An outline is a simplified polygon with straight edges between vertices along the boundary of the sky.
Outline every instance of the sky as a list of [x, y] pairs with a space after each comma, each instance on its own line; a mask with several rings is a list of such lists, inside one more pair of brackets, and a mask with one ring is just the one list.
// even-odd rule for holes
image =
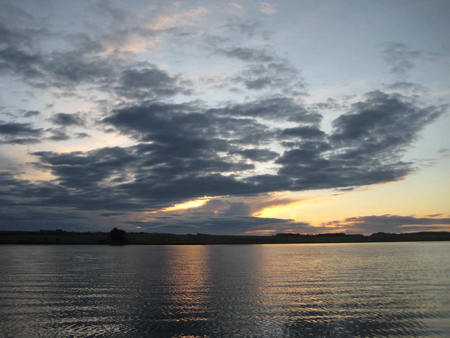
[[70, 231], [108, 231], [115, 226], [128, 231], [171, 233], [245, 234], [268, 235], [282, 232], [311, 233], [345, 232], [350, 233], [401, 232], [450, 230], [450, 33], [450, 4], [447, 0], [315, 1], [100, 1], [0, 0], [0, 230], [60, 229]]

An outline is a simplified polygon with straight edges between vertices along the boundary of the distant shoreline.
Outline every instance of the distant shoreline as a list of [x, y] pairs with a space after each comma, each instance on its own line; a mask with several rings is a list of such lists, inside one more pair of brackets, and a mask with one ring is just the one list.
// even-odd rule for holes
[[173, 234], [134, 232], [125, 233], [124, 238], [118, 241], [112, 240], [109, 232], [73, 232], [58, 230], [42, 230], [40, 231], [0, 231], [0, 244], [54, 244], [59, 245], [74, 244], [127, 245], [125, 244], [140, 245], [199, 245], [222, 244], [297, 244], [320, 243], [356, 243], [389, 242], [446, 241], [450, 241], [450, 232], [435, 232], [393, 233], [376, 233], [368, 236], [357, 234], [346, 234], [342, 233], [334, 234], [326, 234], [308, 235], [284, 233], [268, 236], [236, 235], [181, 234]]

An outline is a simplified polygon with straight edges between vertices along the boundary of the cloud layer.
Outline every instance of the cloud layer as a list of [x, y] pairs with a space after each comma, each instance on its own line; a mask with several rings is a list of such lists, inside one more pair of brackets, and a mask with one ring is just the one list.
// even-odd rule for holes
[[[127, 8], [104, 1], [88, 5], [91, 15], [74, 28], [66, 27], [63, 17], [76, 8], [69, 5], [61, 17], [48, 23], [24, 4], [1, 3], [0, 26], [0, 75], [5, 89], [10, 83], [19, 84], [17, 92], [11, 91], [11, 103], [0, 107], [0, 147], [6, 158], [18, 148], [17, 160], [1, 167], [0, 201], [9, 208], [0, 211], [0, 229], [54, 226], [80, 228], [102, 226], [110, 220], [126, 226], [135, 226], [156, 231], [239, 233], [276, 230], [306, 232], [333, 231], [342, 224], [331, 223], [320, 226], [286, 219], [254, 217], [250, 211], [252, 203], [243, 201], [282, 191], [295, 192], [319, 189], [345, 189], [401, 180], [416, 170], [416, 164], [404, 157], [426, 126], [434, 122], [448, 110], [446, 104], [432, 104], [425, 96], [426, 86], [404, 80], [419, 61], [432, 55], [401, 42], [382, 43], [382, 57], [388, 65], [389, 72], [403, 79], [356, 93], [350, 92], [340, 98], [324, 97], [321, 102], [308, 103], [308, 85], [302, 69], [270, 39], [272, 32], [265, 26], [276, 27], [261, 20], [274, 19], [282, 8], [263, 1], [254, 8], [254, 19], [244, 19], [245, 6], [233, 2], [225, 6], [235, 13], [216, 25], [210, 17], [214, 14], [210, 7], [185, 7], [180, 3], [141, 8]], [[416, 218], [412, 221], [398, 216], [368, 216], [364, 218], [348, 218], [343, 223], [350, 229], [401, 229], [406, 225], [428, 226], [438, 224], [431, 220]], [[207, 197], [208, 203], [192, 212], [167, 213], [164, 209], [183, 202]]]

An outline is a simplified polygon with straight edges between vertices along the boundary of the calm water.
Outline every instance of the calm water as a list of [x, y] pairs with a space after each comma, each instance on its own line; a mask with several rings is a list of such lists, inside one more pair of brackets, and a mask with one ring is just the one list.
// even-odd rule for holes
[[305, 336], [376, 336], [393, 335], [416, 336], [448, 336], [450, 332], [450, 243], [423, 243], [268, 245], [170, 246], [0, 246], [0, 336], [75, 336], [79, 335], [136, 336], [254, 336], [258, 337]]

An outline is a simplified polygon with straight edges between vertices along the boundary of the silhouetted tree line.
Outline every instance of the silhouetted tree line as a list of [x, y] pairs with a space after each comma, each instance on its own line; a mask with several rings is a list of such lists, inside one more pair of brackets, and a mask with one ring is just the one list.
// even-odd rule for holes
[[224, 235], [194, 234], [145, 233], [145, 232], [128, 232], [114, 227], [110, 232], [74, 232], [59, 230], [21, 231], [0, 231], [0, 244], [110, 244], [114, 245], [133, 244], [255, 244], [286, 243], [340, 243], [363, 242], [391, 242], [414, 241], [450, 241], [450, 232], [437, 232], [431, 231], [427, 232], [405, 233], [385, 233], [379, 232], [368, 236], [359, 234], [347, 234], [343, 233], [308, 235], [309, 234], [287, 233], [281, 233], [271, 236]]

